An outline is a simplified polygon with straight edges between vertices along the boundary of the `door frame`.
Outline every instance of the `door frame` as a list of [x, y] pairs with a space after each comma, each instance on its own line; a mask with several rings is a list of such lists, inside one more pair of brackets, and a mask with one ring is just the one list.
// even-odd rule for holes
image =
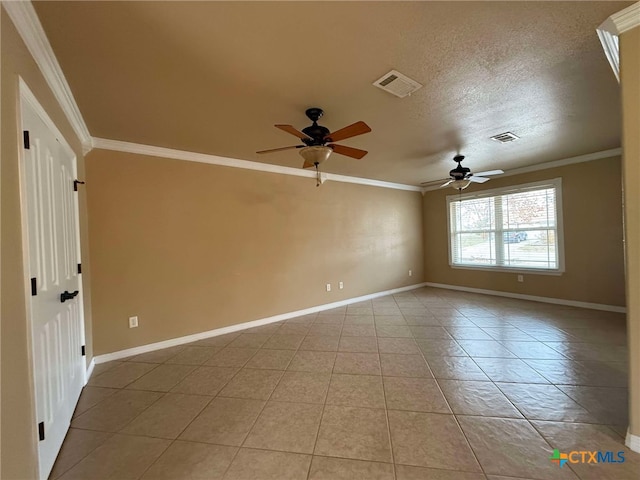
[[[39, 440], [36, 433], [37, 413], [33, 343], [33, 313], [31, 307], [31, 284], [30, 280], [31, 262], [29, 248], [29, 230], [27, 217], [28, 211], [28, 199], [26, 169], [25, 165], [26, 159], [22, 129], [22, 110], [25, 105], [32, 109], [58, 139], [62, 147], [73, 160], [77, 175], [77, 155], [21, 76], [18, 76], [18, 99], [16, 111], [17, 121], [18, 162], [19, 176], [20, 207], [23, 266], [23, 280], [26, 317], [27, 349], [29, 356], [28, 366], [30, 399], [33, 424], [32, 428], [33, 450], [36, 461], [38, 478], [42, 477], [39, 454]], [[81, 335], [82, 343], [86, 345], [85, 328], [83, 286], [82, 274], [79, 274], [78, 297]], [[77, 195], [74, 202], [75, 215], [77, 219], [75, 236], [77, 236], [78, 260], [81, 257], [79, 204]], [[83, 370], [83, 385], [86, 385], [88, 371], [85, 357], [85, 364]]]

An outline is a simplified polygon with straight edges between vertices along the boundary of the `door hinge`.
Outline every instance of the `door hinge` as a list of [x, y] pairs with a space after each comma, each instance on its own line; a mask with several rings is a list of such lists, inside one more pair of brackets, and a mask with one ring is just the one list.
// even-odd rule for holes
[[85, 345], [82, 345], [81, 348], [81, 354], [82, 356], [86, 356], [86, 350]]
[[27, 130], [23, 131], [24, 148], [26, 149], [30, 149], [30, 140], [29, 131], [25, 131]]
[[36, 296], [37, 294], [37, 280], [34, 276], [34, 278], [31, 278], [31, 294], [32, 296]]
[[80, 184], [84, 185], [85, 183], [84, 181], [80, 181], [76, 179], [75, 181], [74, 179], [74, 191], [78, 191], [78, 185]]
[[38, 428], [39, 440], [42, 441], [45, 439], [45, 427], [44, 422], [40, 422], [38, 425]]
[[82, 273], [82, 268], [81, 263], [78, 263], [77, 266], [77, 273], [80, 274]]

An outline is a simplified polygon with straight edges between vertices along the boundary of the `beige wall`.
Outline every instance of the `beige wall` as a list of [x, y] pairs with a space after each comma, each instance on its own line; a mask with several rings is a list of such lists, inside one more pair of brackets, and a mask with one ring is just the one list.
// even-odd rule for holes
[[640, 437], [640, 200], [640, 30], [640, 26], [620, 35], [621, 79], [623, 110], [623, 146], [624, 150], [623, 161], [625, 200], [625, 233], [627, 276], [627, 306], [628, 338], [630, 357], [629, 377], [630, 381], [630, 433]]
[[451, 268], [448, 263], [448, 237], [446, 195], [455, 194], [454, 189], [448, 188], [427, 192], [424, 197], [425, 281], [460, 286], [618, 306], [625, 306], [624, 266], [622, 234], [621, 167], [620, 158], [618, 157], [506, 177], [496, 177], [486, 184], [470, 186], [475, 190], [488, 189], [562, 177], [565, 259], [565, 272], [560, 276], [525, 274], [523, 283], [518, 283], [516, 273], [492, 272]]
[[[317, 189], [313, 179], [94, 149], [87, 157], [87, 184], [92, 261], [94, 347], [97, 355], [403, 286], [422, 282], [422, 201], [420, 193], [327, 181]], [[128, 316], [139, 315], [140, 327], [128, 329]], [[332, 292], [326, 292], [325, 284], [332, 283]], [[344, 290], [337, 289], [339, 281], [344, 281]]]
[[[33, 404], [26, 310], [25, 287], [27, 283], [23, 267], [18, 167], [18, 148], [20, 135], [17, 124], [18, 90], [18, 74], [23, 78], [74, 150], [78, 158], [79, 175], [83, 176], [84, 168], [81, 146], [26, 48], [20, 39], [7, 14], [0, 8], [1, 16], [1, 186], [1, 276], [2, 280], [1, 305], [1, 374], [2, 380], [1, 403], [1, 464], [0, 479], [32, 479], [36, 477], [36, 421], [33, 417]], [[80, 192], [81, 232], [84, 272], [83, 285], [86, 302], [85, 318], [87, 335], [88, 358], [91, 357], [91, 335], [89, 274], [85, 196]]]

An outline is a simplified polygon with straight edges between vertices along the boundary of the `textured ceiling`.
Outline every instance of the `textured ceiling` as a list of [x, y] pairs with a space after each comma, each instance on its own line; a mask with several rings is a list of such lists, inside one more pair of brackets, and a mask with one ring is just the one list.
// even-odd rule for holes
[[[594, 30], [609, 16], [632, 2], [587, 2], [33, 2], [92, 136], [295, 167], [303, 163], [296, 150], [264, 155], [254, 154], [258, 150], [298, 144], [298, 139], [273, 127], [274, 124], [291, 124], [300, 129], [311, 124], [304, 114], [306, 107], [319, 106], [326, 111], [320, 123], [333, 131], [361, 119], [371, 126], [373, 132], [340, 143], [370, 151], [364, 159], [356, 160], [335, 154], [323, 165], [324, 171], [415, 185], [446, 177], [456, 151], [466, 155], [465, 165], [476, 171], [500, 168], [506, 170], [619, 147], [621, 125], [619, 87]], [[425, 85], [411, 96], [400, 99], [371, 85], [374, 81], [393, 68]], [[498, 144], [488, 137], [506, 131], [514, 132], [522, 138], [510, 144]]]

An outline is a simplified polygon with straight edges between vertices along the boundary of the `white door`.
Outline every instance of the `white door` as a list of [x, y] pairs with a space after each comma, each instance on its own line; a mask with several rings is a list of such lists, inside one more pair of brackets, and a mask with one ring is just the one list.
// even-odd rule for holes
[[47, 479], [68, 429], [74, 409], [84, 384], [85, 362], [83, 355], [84, 338], [79, 270], [80, 261], [77, 199], [74, 190], [76, 175], [76, 161], [75, 156], [46, 114], [31, 95], [22, 95], [21, 112], [24, 137], [22, 179], [27, 232], [28, 254], [26, 261], [29, 274], [31, 294], [30, 309], [36, 408], [36, 428], [38, 441], [40, 479]]

